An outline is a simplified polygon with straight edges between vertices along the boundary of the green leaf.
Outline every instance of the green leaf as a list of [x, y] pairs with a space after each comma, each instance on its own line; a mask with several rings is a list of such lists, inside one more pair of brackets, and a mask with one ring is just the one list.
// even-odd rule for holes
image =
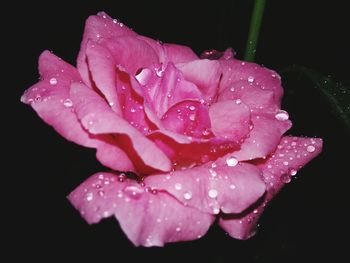
[[282, 75], [296, 74], [297, 76], [307, 78], [311, 83], [310, 87], [314, 87], [325, 99], [328, 103], [332, 110], [335, 114], [343, 123], [350, 131], [350, 86], [346, 86], [341, 83], [334, 80], [330, 76], [326, 76], [320, 73], [315, 70], [307, 68], [302, 66], [297, 66], [295, 65], [281, 71]]

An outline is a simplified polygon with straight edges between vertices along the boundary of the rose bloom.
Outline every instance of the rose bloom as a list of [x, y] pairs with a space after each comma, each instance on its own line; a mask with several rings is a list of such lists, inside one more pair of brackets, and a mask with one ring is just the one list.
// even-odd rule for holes
[[74, 190], [67, 198], [89, 224], [96, 223], [105, 218], [114, 216], [129, 239], [137, 246], [162, 246], [166, 243], [198, 239], [204, 235], [215, 220], [230, 236], [240, 239], [247, 239], [255, 233], [257, 222], [266, 205], [296, 173], [303, 166], [321, 152], [322, 139], [300, 137], [282, 136], [292, 125], [287, 112], [281, 109], [282, 88], [280, 78], [277, 73], [253, 63], [245, 62], [235, 59], [231, 48], [224, 52], [210, 51], [204, 52], [200, 58], [189, 47], [172, 44], [164, 44], [136, 33], [118, 21], [102, 12], [87, 19], [76, 68], [45, 50], [39, 58], [40, 81], [26, 91], [22, 97], [23, 102], [31, 105], [40, 117], [66, 139], [86, 147], [95, 148], [97, 160], [112, 171], [95, 173]]

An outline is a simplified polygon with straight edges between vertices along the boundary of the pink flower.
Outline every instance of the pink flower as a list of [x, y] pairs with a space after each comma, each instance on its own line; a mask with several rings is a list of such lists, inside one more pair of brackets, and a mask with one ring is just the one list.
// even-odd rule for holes
[[80, 145], [96, 149], [97, 160], [114, 172], [97, 173], [78, 186], [67, 198], [89, 224], [96, 223], [105, 217], [115, 216], [128, 238], [137, 246], [161, 246], [165, 243], [197, 239], [203, 236], [217, 217], [219, 225], [234, 238], [245, 239], [254, 234], [256, 224], [265, 206], [284, 185], [290, 181], [300, 168], [321, 152], [322, 139], [282, 136], [291, 126], [288, 113], [280, 109], [283, 90], [277, 73], [253, 63], [239, 61], [233, 57], [233, 52], [229, 49], [222, 53], [214, 51], [205, 52], [200, 58], [188, 47], [171, 44], [163, 44], [138, 34], [104, 13], [88, 17], [76, 69], [48, 51], [44, 51], [39, 58], [40, 81], [25, 92], [21, 101], [31, 105], [41, 118], [65, 138]]

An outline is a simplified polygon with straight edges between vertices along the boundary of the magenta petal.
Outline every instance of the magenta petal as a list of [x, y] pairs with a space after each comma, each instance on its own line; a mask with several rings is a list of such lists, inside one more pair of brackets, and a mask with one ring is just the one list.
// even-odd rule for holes
[[131, 36], [125, 36], [109, 39], [105, 39], [101, 38], [100, 44], [108, 48], [113, 56], [117, 64], [121, 66], [129, 73], [134, 75], [143, 68], [148, 67], [159, 62], [158, 56], [153, 48], [146, 42], [141, 39]]
[[249, 84], [253, 85], [255, 88], [259, 88], [265, 90], [271, 90], [274, 94], [274, 100], [276, 104], [280, 108], [281, 97], [282, 99], [283, 91], [279, 75], [275, 72], [259, 65], [258, 64], [241, 61], [235, 59], [229, 60], [219, 60], [223, 73], [219, 90], [221, 92], [226, 89], [231, 87], [235, 82], [239, 82], [244, 81]]
[[177, 104], [172, 107], [166, 112], [162, 118], [162, 123], [164, 128], [168, 130], [176, 133], [193, 137], [198, 138], [203, 137], [203, 131], [210, 129], [210, 122], [208, 110], [208, 107], [202, 104], [198, 101], [191, 101], [183, 101]]
[[229, 86], [221, 91], [218, 96], [218, 101], [237, 100], [241, 100], [244, 104], [248, 105], [252, 112], [257, 113], [261, 112], [263, 113], [270, 112], [274, 112], [280, 107], [275, 101], [274, 92], [270, 90], [264, 90], [254, 84], [250, 83], [245, 80], [241, 80], [243, 81], [238, 81], [234, 82]]
[[67, 139], [81, 145], [89, 147], [95, 147], [98, 142], [83, 129], [73, 111], [73, 103], [70, 98], [69, 88], [72, 81], [81, 81], [77, 70], [48, 51], [44, 51], [39, 58], [39, 70], [41, 77], [41, 81], [33, 86], [25, 92], [21, 99], [25, 103], [30, 103], [33, 108], [44, 121], [55, 128], [58, 133]]
[[137, 34], [131, 30], [126, 26], [119, 22], [115, 19], [113, 19], [103, 12], [101, 12], [96, 15], [91, 16], [86, 20], [84, 33], [77, 61], [78, 70], [82, 78], [86, 85], [92, 87], [89, 75], [89, 71], [86, 59], [86, 54], [87, 42], [90, 40], [97, 41], [102, 38], [111, 38], [123, 36], [137, 36]]
[[105, 97], [112, 109], [119, 115], [121, 115], [121, 109], [119, 103], [116, 86], [116, 64], [113, 57], [108, 50], [104, 47], [93, 41], [89, 41], [87, 44], [86, 55], [87, 55], [88, 63], [92, 78], [97, 87]]
[[181, 63], [186, 63], [194, 60], [198, 60], [198, 56], [192, 51], [192, 49], [186, 46], [174, 44], [169, 44], [167, 43], [163, 45], [165, 49], [168, 61], [170, 61], [174, 63], [174, 64]]
[[292, 177], [296, 175], [297, 171], [314, 158], [322, 151], [322, 140], [317, 138], [301, 138], [286, 136], [288, 137], [283, 137], [275, 152], [264, 162], [259, 165], [263, 172], [263, 177], [266, 185], [267, 193], [258, 206], [252, 208], [248, 213], [235, 215], [234, 214], [219, 218], [219, 225], [233, 237], [240, 239], [246, 239], [254, 235], [257, 222], [265, 207], [268, 203], [282, 188], [286, 183], [290, 182]]
[[247, 136], [250, 130], [249, 127], [251, 123], [250, 120], [250, 110], [248, 106], [247, 106], [239, 100], [234, 101], [230, 100], [231, 101], [224, 101], [213, 104], [211, 106], [209, 109], [209, 113], [211, 124], [212, 130], [215, 136], [236, 141], [238, 142], [246, 136]]
[[169, 171], [171, 167], [170, 161], [167, 157], [156, 145], [114, 112], [110, 108], [100, 96], [91, 89], [90, 89], [83, 84], [77, 83], [73, 83], [71, 86], [71, 96], [72, 100], [76, 106], [75, 107], [76, 113], [82, 124], [91, 134], [123, 134], [128, 136], [134, 149], [143, 162], [148, 166], [163, 171]]
[[145, 100], [149, 108], [153, 110], [156, 115], [161, 118], [166, 111], [174, 105], [185, 100], [199, 100], [202, 98], [202, 94], [194, 84], [185, 80], [182, 73], [175, 67], [173, 63], [169, 63], [165, 66], [161, 65], [158, 67], [146, 68], [139, 73], [136, 77], [138, 81], [143, 87]]
[[137, 246], [163, 246], [165, 243], [198, 239], [206, 233], [214, 219], [211, 215], [201, 212], [193, 208], [185, 206], [166, 193], [160, 192], [156, 193], [144, 187], [132, 180], [126, 179], [121, 175], [117, 176], [109, 173], [99, 173], [92, 176], [73, 191], [68, 197], [73, 206], [77, 209], [85, 220], [90, 224], [99, 222], [103, 218], [109, 217], [114, 215], [117, 219], [121, 227], [133, 244]]
[[211, 102], [215, 97], [218, 90], [219, 83], [222, 71], [219, 62], [211, 60], [203, 59], [205, 60], [194, 60], [190, 62], [176, 65], [182, 72], [186, 80], [194, 83], [200, 90], [203, 94], [205, 98]]
[[151, 176], [145, 178], [145, 183], [150, 186], [156, 189], [164, 190], [177, 198], [178, 200], [187, 205], [208, 213], [217, 214], [221, 211], [225, 213], [238, 213], [244, 210], [259, 199], [265, 193], [265, 185], [260, 176], [260, 170], [251, 164], [241, 163], [236, 164], [232, 158], [226, 165], [217, 165], [209, 164], [180, 171], [176, 171], [166, 176], [165, 175]]
[[278, 144], [282, 136], [292, 125], [289, 120], [280, 120], [276, 119], [275, 114], [268, 114], [257, 114], [259, 115], [251, 114], [252, 125], [252, 129], [249, 135], [242, 144], [240, 150], [234, 153], [236, 157], [240, 160], [250, 160], [258, 158], [265, 158], [269, 154], [274, 151]]
[[[41, 76], [41, 81], [26, 91], [21, 100], [26, 103], [30, 103], [33, 108], [44, 121], [53, 127], [61, 135], [67, 139], [80, 145], [88, 147], [93, 147], [97, 149], [97, 157], [101, 163], [112, 169], [133, 171], [134, 169], [130, 160], [124, 152], [107, 137], [103, 135], [97, 136], [89, 134], [81, 125], [74, 112], [74, 104], [70, 97], [70, 88], [71, 82], [77, 82], [81, 81], [77, 70], [48, 51], [44, 51], [39, 58], [39, 69]], [[110, 154], [105, 154], [107, 152]]]

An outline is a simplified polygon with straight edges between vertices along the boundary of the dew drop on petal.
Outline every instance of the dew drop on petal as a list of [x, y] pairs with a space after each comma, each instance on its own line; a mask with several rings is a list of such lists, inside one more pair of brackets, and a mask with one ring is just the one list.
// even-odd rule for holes
[[174, 188], [178, 191], [180, 191], [182, 189], [182, 185], [180, 183], [176, 183], [174, 186]]
[[234, 184], [232, 184], [228, 187], [230, 187], [230, 189], [234, 190], [236, 187]]
[[310, 146], [307, 146], [306, 151], [307, 149], [307, 152], [311, 153], [315, 151], [316, 148], [312, 145], [308, 145]]
[[233, 157], [230, 157], [226, 159], [226, 162], [228, 166], [233, 167], [237, 165], [238, 164], [238, 160], [237, 159]]
[[49, 81], [51, 85], [56, 85], [57, 83], [57, 79], [55, 78], [51, 78]]
[[189, 110], [194, 111], [196, 109], [195, 106], [191, 105], [189, 108]]
[[213, 169], [210, 168], [209, 171], [210, 175], [214, 177], [217, 176], [217, 172]]
[[124, 188], [124, 192], [130, 197], [134, 199], [136, 199], [140, 198], [142, 194], [144, 191], [141, 187], [137, 186], [128, 186]]
[[194, 114], [190, 114], [189, 117], [190, 120], [193, 121], [196, 119], [196, 115]]
[[73, 102], [69, 99], [66, 99], [63, 103], [63, 105], [67, 108], [69, 108], [73, 106]]
[[90, 192], [86, 194], [86, 200], [90, 202], [91, 201], [93, 200], [93, 194], [94, 193]]
[[190, 192], [185, 192], [184, 195], [184, 199], [189, 200], [192, 198], [192, 193]]
[[239, 99], [238, 99], [234, 101], [236, 102], [235, 103], [238, 105], [242, 103], [243, 102]]
[[291, 180], [291, 178], [289, 174], [282, 174], [280, 178], [281, 182], [285, 183], [289, 183]]
[[212, 198], [216, 198], [218, 195], [218, 191], [215, 189], [210, 189], [208, 192], [209, 197]]
[[254, 77], [250, 76], [248, 78], [248, 82], [252, 83], [254, 81]]
[[284, 161], [283, 163], [286, 167], [287, 166], [289, 165], [288, 161]]
[[290, 170], [290, 175], [293, 176], [295, 176], [297, 174], [297, 170], [293, 169]]
[[175, 230], [177, 231], [175, 232], [180, 232], [181, 230], [180, 226], [179, 228], [178, 226]]
[[275, 118], [280, 121], [285, 121], [289, 119], [289, 114], [287, 112], [283, 110], [279, 110], [275, 115]]

